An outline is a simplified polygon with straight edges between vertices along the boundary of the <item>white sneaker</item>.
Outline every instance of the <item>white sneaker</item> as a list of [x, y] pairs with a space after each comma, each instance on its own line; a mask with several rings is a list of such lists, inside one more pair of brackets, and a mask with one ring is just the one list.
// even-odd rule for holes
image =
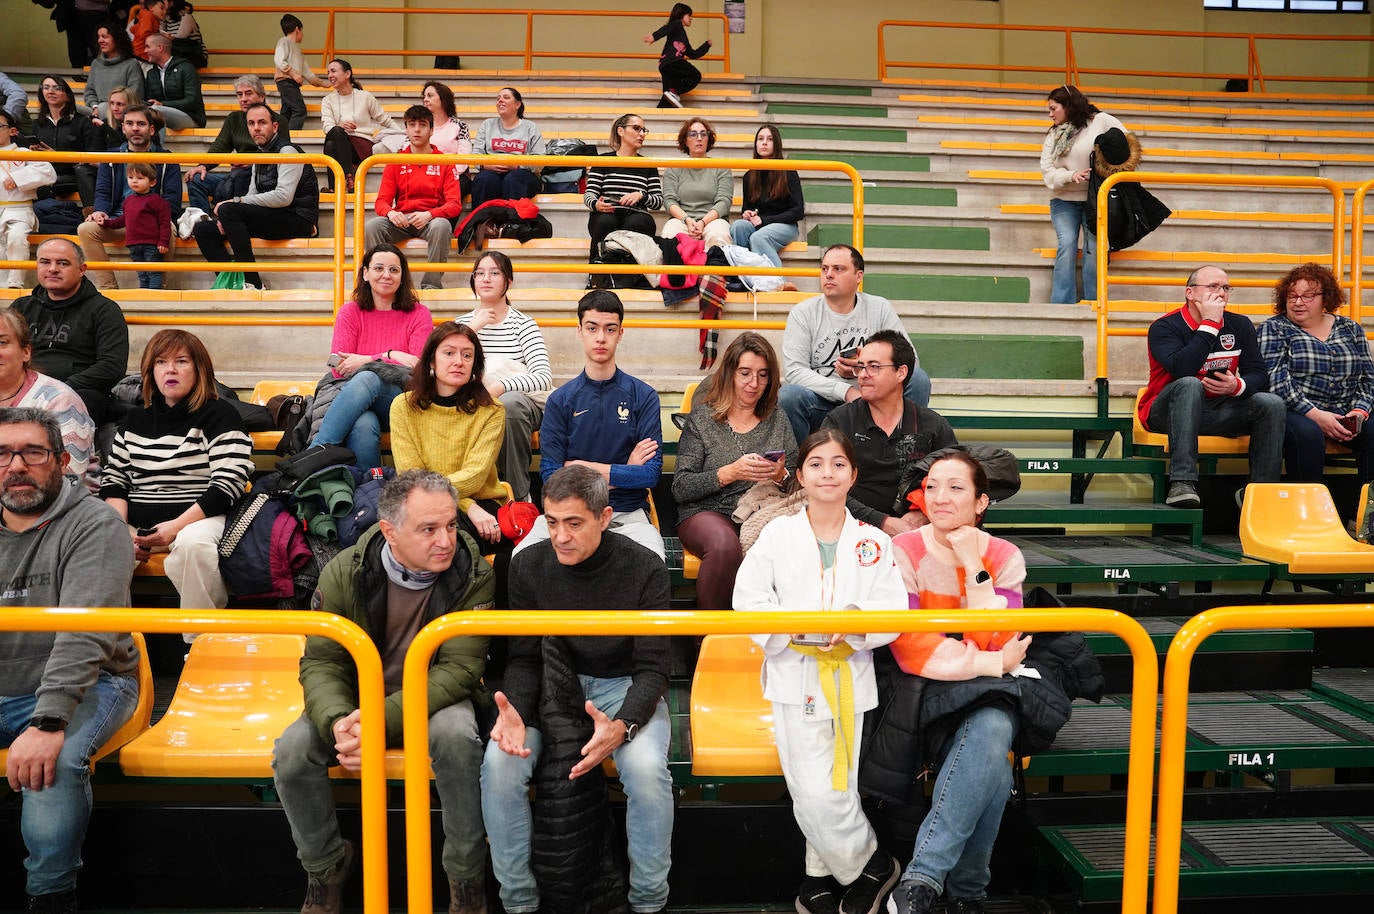
[[176, 222], [178, 237], [184, 240], [192, 237], [194, 227], [198, 222], [208, 220], [212, 218], [199, 207], [187, 207]]
[[682, 108], [683, 104], [678, 94], [670, 90], [663, 93], [664, 97], [668, 100], [671, 105], [678, 108]]

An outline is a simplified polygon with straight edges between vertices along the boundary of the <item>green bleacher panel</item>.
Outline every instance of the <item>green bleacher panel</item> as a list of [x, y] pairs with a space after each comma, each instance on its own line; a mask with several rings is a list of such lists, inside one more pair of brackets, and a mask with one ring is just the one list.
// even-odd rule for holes
[[[884, 205], [897, 206], [957, 206], [957, 190], [952, 187], [920, 187], [864, 186], [864, 206]], [[820, 184], [803, 180], [803, 195], [807, 204], [827, 203], [848, 204], [853, 200], [853, 189], [849, 183]]]
[[[782, 126], [782, 131], [786, 139], [808, 139], [834, 142], [877, 143], [907, 143], [908, 131], [904, 128], [842, 127], [810, 127], [787, 124]], [[822, 158], [836, 158], [827, 154]]]
[[1081, 336], [1062, 336], [1043, 334], [999, 334], [911, 333], [910, 338], [917, 352], [921, 354], [921, 366], [933, 377], [943, 378], [1046, 379], [1081, 379], [1083, 375], [1083, 340]]
[[[866, 223], [864, 227], [864, 244], [866, 248], [924, 249], [986, 251], [990, 249], [990, 233], [986, 227], [972, 226], [886, 225]], [[839, 243], [853, 244], [853, 227], [848, 224], [819, 224], [812, 227], [807, 234], [807, 243], [824, 247]]]
[[758, 87], [759, 94], [837, 95], [863, 97], [872, 97], [872, 88], [868, 86], [846, 85], [773, 84], [765, 83]]
[[[931, 172], [931, 157], [922, 155], [867, 153], [856, 153], [844, 151], [825, 152], [789, 151], [788, 158], [811, 161], [821, 160], [846, 162], [863, 173], [874, 171], [898, 171]], [[806, 134], [799, 132], [808, 129], [786, 125], [784, 130], [787, 137], [806, 138]]]
[[863, 117], [886, 118], [890, 110], [884, 106], [852, 104], [769, 102], [765, 107], [765, 113], [772, 115], [810, 116], [827, 118], [846, 117]]
[[896, 274], [865, 271], [864, 290], [893, 300], [1011, 303], [1023, 304], [1030, 302], [1030, 278], [1021, 276], [1009, 277], [935, 274]]

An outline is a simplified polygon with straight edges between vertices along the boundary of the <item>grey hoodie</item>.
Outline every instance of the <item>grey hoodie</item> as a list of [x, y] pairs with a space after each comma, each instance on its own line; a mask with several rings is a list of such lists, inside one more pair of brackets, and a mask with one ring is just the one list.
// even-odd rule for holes
[[[129, 606], [134, 553], [127, 527], [113, 509], [95, 497], [74, 477], [64, 476], [61, 495], [37, 523], [24, 532], [14, 532], [0, 524], [0, 606], [71, 607]], [[38, 695], [35, 716], [55, 716], [69, 721], [85, 690], [94, 684], [101, 669], [116, 675], [133, 675], [139, 656], [129, 633], [0, 631], [0, 696]]]

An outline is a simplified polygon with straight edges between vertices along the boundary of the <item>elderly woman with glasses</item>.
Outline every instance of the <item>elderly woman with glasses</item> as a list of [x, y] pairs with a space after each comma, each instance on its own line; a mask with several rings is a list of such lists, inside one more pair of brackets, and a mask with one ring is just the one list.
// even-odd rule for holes
[[1269, 375], [1271, 391], [1282, 399], [1287, 407], [1284, 441], [1284, 457], [1288, 479], [1299, 482], [1317, 482], [1322, 480], [1328, 439], [1354, 450], [1361, 484], [1374, 480], [1374, 437], [1365, 426], [1374, 400], [1374, 365], [1363, 329], [1351, 319], [1336, 313], [1346, 300], [1338, 281], [1329, 269], [1313, 262], [1294, 267], [1276, 283], [1274, 294], [1274, 315], [1259, 326], [1259, 344]]

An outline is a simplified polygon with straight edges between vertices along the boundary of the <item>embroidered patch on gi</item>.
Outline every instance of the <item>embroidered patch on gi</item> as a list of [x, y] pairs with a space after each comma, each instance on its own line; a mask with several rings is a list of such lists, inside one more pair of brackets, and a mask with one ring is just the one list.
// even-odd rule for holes
[[864, 567], [870, 567], [878, 563], [882, 556], [882, 549], [879, 543], [872, 539], [865, 539], [858, 542], [855, 547], [856, 557], [860, 565]]
[[1232, 333], [1223, 333], [1219, 335], [1219, 342], [1223, 349], [1228, 350], [1234, 349], [1236, 345], [1236, 336]]

